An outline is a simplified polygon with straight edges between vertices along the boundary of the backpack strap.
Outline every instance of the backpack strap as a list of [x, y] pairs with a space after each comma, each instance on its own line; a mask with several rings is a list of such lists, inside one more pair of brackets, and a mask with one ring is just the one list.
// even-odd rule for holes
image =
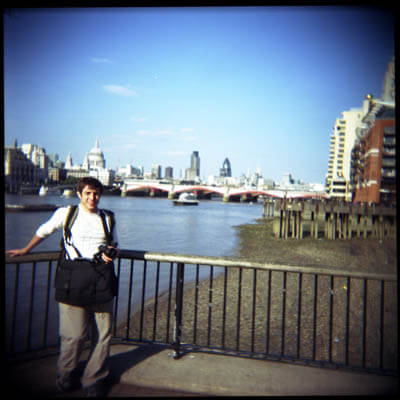
[[113, 241], [113, 232], [115, 224], [115, 217], [113, 212], [109, 210], [105, 209], [101, 209], [100, 211], [100, 215], [102, 222], [104, 231], [106, 236], [107, 244], [110, 245]]
[[61, 237], [60, 246], [65, 258], [65, 254], [66, 255], [70, 258], [68, 253], [65, 248], [65, 243], [72, 246], [76, 252], [79, 258], [81, 255], [78, 249], [72, 244], [71, 239], [71, 228], [76, 219], [76, 218], [78, 214], [78, 206], [76, 205], [72, 205], [69, 209], [68, 213], [65, 219], [63, 227], [63, 236]]
[[67, 244], [70, 244], [71, 236], [71, 228], [76, 219], [76, 218], [78, 214], [78, 205], [74, 205], [70, 207], [70, 208], [66, 218], [64, 222], [64, 237], [66, 241]]
[[[65, 243], [73, 247], [79, 257], [81, 257], [81, 254], [71, 241], [71, 228], [77, 217], [78, 213], [78, 205], [72, 205], [69, 209], [68, 213], [65, 219], [63, 229], [63, 236], [61, 237], [60, 246], [65, 258], [66, 254], [70, 258], [65, 248]], [[100, 215], [104, 231], [106, 237], [107, 245], [111, 245], [113, 241], [113, 232], [115, 224], [115, 217], [113, 212], [109, 210], [104, 209], [100, 209]]]

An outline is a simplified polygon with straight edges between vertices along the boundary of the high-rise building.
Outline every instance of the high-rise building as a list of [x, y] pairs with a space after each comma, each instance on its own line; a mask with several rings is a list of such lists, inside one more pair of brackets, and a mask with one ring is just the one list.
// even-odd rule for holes
[[230, 159], [226, 158], [223, 163], [223, 165], [221, 169], [220, 170], [220, 177], [232, 177], [231, 165], [229, 160]]
[[196, 177], [200, 177], [200, 161], [199, 152], [194, 150], [191, 156], [191, 169], [195, 171]]
[[191, 156], [191, 164], [190, 168], [187, 168], [186, 171], [185, 176], [185, 180], [190, 181], [200, 180], [200, 161], [199, 152], [194, 150]]
[[173, 179], [173, 168], [169, 166], [168, 165], [165, 169], [165, 178], [168, 179]]
[[161, 165], [155, 164], [153, 166], [152, 164], [151, 175], [152, 179], [161, 179]]
[[356, 138], [356, 130], [359, 125], [364, 114], [363, 108], [353, 108], [348, 111], [343, 111], [341, 118], [336, 119], [330, 142], [330, 153], [328, 167], [328, 172], [326, 178], [326, 186], [327, 192], [330, 198], [338, 198], [347, 201], [351, 201], [350, 178], [350, 172], [351, 154]]

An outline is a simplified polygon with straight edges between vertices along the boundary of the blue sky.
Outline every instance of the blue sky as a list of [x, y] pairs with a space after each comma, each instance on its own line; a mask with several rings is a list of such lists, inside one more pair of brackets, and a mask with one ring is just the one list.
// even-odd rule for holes
[[381, 96], [384, 74], [394, 52], [394, 19], [389, 12], [375, 8], [329, 6], [325, 7], [264, 7], [55, 9], [13, 10], [4, 16], [4, 69], [5, 145], [11, 145], [16, 137], [19, 143], [33, 143], [45, 148], [47, 153], [57, 153], [64, 162], [69, 151], [75, 164], [79, 164], [98, 138], [109, 169], [130, 164], [150, 170], [153, 163], [174, 167], [174, 177], [179, 177], [179, 170], [189, 167], [192, 150], [200, 151], [202, 179], [218, 173], [226, 156], [230, 159], [234, 177], [261, 168], [264, 177], [278, 181], [285, 172], [306, 182], [324, 182], [328, 161], [330, 137], [335, 120], [344, 111], [361, 105], [366, 93]]

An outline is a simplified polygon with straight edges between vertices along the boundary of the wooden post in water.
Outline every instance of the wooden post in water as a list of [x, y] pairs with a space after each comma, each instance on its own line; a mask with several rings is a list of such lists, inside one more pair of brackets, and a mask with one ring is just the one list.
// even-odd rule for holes
[[296, 211], [292, 211], [291, 214], [291, 220], [290, 218], [291, 224], [292, 238], [295, 238], [296, 230], [297, 226], [296, 225]]
[[358, 239], [361, 235], [361, 214], [358, 213], [356, 216], [356, 231], [357, 237]]
[[324, 237], [326, 238], [330, 238], [328, 237], [329, 227], [329, 222], [330, 214], [327, 212], [325, 212], [325, 220], [324, 233]]
[[314, 216], [315, 216], [314, 233], [314, 238], [317, 239], [318, 239], [319, 231], [319, 206], [317, 203], [316, 207]]
[[367, 215], [363, 215], [362, 220], [362, 224], [363, 238], [366, 239], [368, 235], [367, 227], [368, 223], [368, 217]]
[[314, 237], [314, 217], [315, 219], [314, 215], [315, 211], [311, 209], [310, 212], [310, 237]]
[[348, 234], [348, 214], [349, 213], [345, 212], [342, 214], [343, 232], [343, 239], [345, 239], [346, 241]]
[[[395, 229], [395, 217], [396, 213], [395, 209], [378, 206], [371, 207], [366, 204], [360, 206], [356, 204], [351, 205], [347, 203], [338, 204], [332, 203], [319, 203], [319, 204], [299, 202], [295, 203], [284, 200], [275, 203], [274, 209], [279, 210], [279, 228], [275, 223], [278, 224], [278, 219], [274, 221], [274, 230], [276, 237], [284, 239], [293, 238], [304, 239], [304, 221], [305, 217], [302, 212], [307, 212], [307, 219], [310, 223], [310, 236], [318, 240], [319, 232], [319, 214], [324, 212], [324, 237], [330, 240], [340, 239], [347, 240], [353, 238], [353, 228], [357, 238], [368, 238], [369, 230], [374, 238], [381, 240], [387, 235], [391, 235]], [[270, 215], [271, 208], [267, 205], [265, 215]]]
[[300, 210], [299, 215], [299, 225], [300, 233], [299, 231], [300, 237], [300, 239], [303, 239], [304, 224], [303, 222], [302, 213]]
[[290, 214], [290, 210], [289, 212], [286, 208], [285, 210], [284, 213], [284, 239], [287, 239], [288, 237], [289, 230]]

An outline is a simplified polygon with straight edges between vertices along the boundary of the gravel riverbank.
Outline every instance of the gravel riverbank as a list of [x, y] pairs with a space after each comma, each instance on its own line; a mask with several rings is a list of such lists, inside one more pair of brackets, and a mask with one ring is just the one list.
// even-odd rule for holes
[[[351, 279], [351, 286], [345, 278], [335, 278], [333, 287], [329, 276], [319, 276], [317, 288], [314, 275], [303, 274], [300, 282], [299, 274], [261, 271], [210, 268], [210, 278], [197, 283], [185, 283], [183, 314], [183, 329], [182, 342], [247, 351], [284, 354], [289, 356], [327, 360], [344, 363], [346, 343], [345, 303], [349, 300], [349, 361], [357, 364], [362, 354], [360, 337], [363, 331], [362, 314], [363, 280]], [[380, 242], [374, 239], [331, 240], [306, 238], [302, 240], [290, 239], [286, 240], [273, 238], [272, 220], [259, 219], [256, 223], [236, 227], [239, 240], [236, 257], [244, 260], [278, 264], [326, 267], [333, 269], [370, 272], [396, 273], [397, 261], [396, 240], [393, 236]], [[154, 324], [155, 306], [153, 301], [148, 302], [143, 317], [143, 326], [140, 322], [140, 313], [136, 313], [131, 324], [130, 336], [138, 338], [142, 329], [142, 339], [172, 342], [174, 294], [169, 305], [167, 292], [158, 300], [156, 324]], [[397, 281], [385, 288], [385, 336], [384, 361], [392, 366], [398, 361], [393, 355], [397, 353]], [[380, 287], [378, 281], [369, 281], [366, 311], [368, 330], [366, 337], [366, 345], [370, 353], [367, 361], [375, 365], [379, 347], [378, 338], [379, 320], [375, 317], [380, 311]], [[333, 315], [331, 326], [329, 322], [329, 314]], [[316, 290], [318, 301], [313, 303]], [[314, 314], [318, 321], [314, 328]], [[168, 322], [168, 306], [170, 310], [170, 317]], [[302, 296], [299, 301], [299, 287]]]
[[388, 237], [381, 241], [371, 238], [366, 239], [358, 238], [353, 238], [349, 240], [339, 240], [315, 239], [308, 237], [301, 240], [297, 239], [278, 239], [273, 236], [272, 219], [260, 219], [254, 224], [242, 225], [237, 227], [239, 243], [236, 255], [240, 258], [255, 261], [282, 264], [326, 267], [352, 271], [395, 273], [397, 265], [396, 237]]

